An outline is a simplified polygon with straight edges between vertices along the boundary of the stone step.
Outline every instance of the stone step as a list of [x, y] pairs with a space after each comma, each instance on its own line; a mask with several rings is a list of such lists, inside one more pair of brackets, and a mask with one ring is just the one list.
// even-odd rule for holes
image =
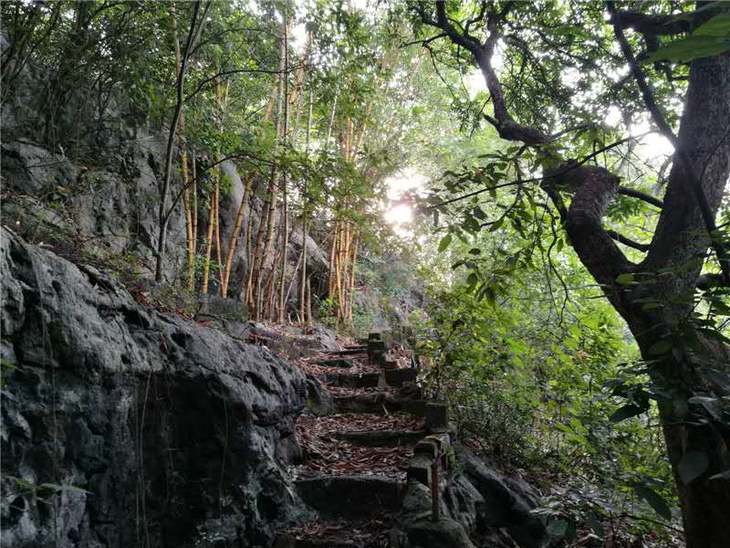
[[335, 350], [323, 352], [325, 359], [332, 359], [353, 357], [362, 355], [362, 356], [366, 355], [367, 351], [367, 347], [363, 347], [362, 349], [358, 348], [354, 348], [341, 350]]
[[414, 446], [423, 438], [428, 434], [424, 431], [380, 430], [378, 431], [355, 431], [334, 433], [334, 437], [341, 440], [357, 445], [372, 447], [386, 447], [409, 446]]
[[321, 380], [326, 384], [334, 386], [350, 388], [364, 388], [377, 387], [379, 383], [380, 374], [376, 372], [371, 373], [362, 373], [358, 374], [346, 373], [329, 373], [320, 377]]
[[405, 482], [390, 478], [384, 477], [361, 475], [335, 476], [322, 476], [297, 479], [295, 485], [297, 493], [306, 504], [323, 516], [331, 518], [340, 517], [348, 519], [363, 519], [376, 514], [399, 511], [405, 487]]
[[316, 364], [324, 367], [343, 368], [349, 368], [353, 367], [354, 363], [351, 359], [339, 358], [323, 358], [316, 361]]
[[296, 528], [280, 534], [274, 542], [273, 548], [382, 548], [392, 545], [389, 541], [393, 524], [391, 519], [371, 521], [353, 520], [324, 520], [318, 519], [315, 530], [305, 527]]
[[339, 352], [341, 352], [362, 353], [367, 352], [368, 346], [367, 344], [355, 344], [353, 345], [346, 345], [342, 351]]
[[388, 392], [365, 392], [367, 393], [339, 396], [334, 396], [333, 401], [334, 407], [337, 413], [364, 413], [387, 414], [402, 411], [418, 416], [424, 416], [426, 407], [426, 401], [407, 398], [400, 398]]
[[417, 370], [414, 368], [405, 368], [403, 369], [386, 369], [384, 372], [385, 381], [388, 385], [396, 387], [402, 386], [406, 383], [411, 383], [416, 382], [417, 376]]

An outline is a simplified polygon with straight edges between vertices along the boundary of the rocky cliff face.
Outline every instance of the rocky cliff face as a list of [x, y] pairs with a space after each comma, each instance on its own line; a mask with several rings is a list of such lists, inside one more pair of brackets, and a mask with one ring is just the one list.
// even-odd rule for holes
[[[71, 158], [22, 138], [6, 137], [1, 146], [0, 155], [3, 186], [6, 193], [2, 206], [3, 217], [12, 223], [18, 233], [31, 240], [72, 245], [76, 253], [82, 252], [106, 263], [118, 262], [136, 265], [134, 277], [151, 279], [154, 275], [154, 261], [158, 231], [158, 183], [164, 158], [164, 139], [160, 135], [135, 133], [129, 128], [129, 134], [115, 144], [114, 150], [104, 149], [92, 160], [81, 157]], [[164, 272], [166, 278], [171, 281], [184, 274], [186, 261], [185, 225], [181, 207], [177, 206], [170, 218]], [[230, 184], [230, 192], [222, 196], [220, 207], [222, 245], [227, 250], [243, 191], [243, 183], [236, 167], [232, 162], [222, 162], [222, 169]], [[325, 278], [328, 265], [326, 255], [312, 238], [307, 237], [308, 265], [316, 279]], [[245, 251], [240, 243], [233, 260], [231, 297], [236, 297], [247, 266]], [[293, 266], [301, 252], [302, 242], [301, 226], [291, 223], [288, 255]], [[254, 196], [252, 211], [245, 216], [243, 226], [249, 226], [248, 215], [253, 214], [255, 228], [262, 203]], [[200, 209], [201, 224], [207, 220], [207, 210]], [[210, 290], [215, 292], [217, 287], [214, 278]]]
[[[69, 90], [67, 103], [59, 106], [53, 140], [43, 130], [47, 122], [43, 100], [50, 76], [29, 63], [13, 82], [14, 91], [0, 107], [3, 135], [0, 145], [0, 171], [3, 190], [2, 217], [26, 240], [73, 247], [72, 253], [94, 258], [108, 266], [119, 262], [122, 269], [134, 264], [133, 278], [153, 279], [158, 230], [159, 183], [162, 179], [167, 135], [164, 128], [152, 127], [131, 110], [123, 93], [113, 93], [108, 102], [99, 105], [80, 90]], [[226, 182], [219, 206], [222, 247], [227, 249], [244, 189], [241, 170], [230, 160], [219, 165]], [[170, 216], [163, 274], [170, 281], [184, 274], [186, 265], [186, 234], [184, 214], [179, 203]], [[307, 239], [308, 267], [313, 276], [313, 291], [321, 294], [328, 267], [328, 256], [311, 237]], [[230, 297], [237, 299], [247, 266], [244, 246], [240, 241], [233, 262]], [[291, 270], [302, 250], [301, 225], [292, 219], [290, 226], [288, 256]], [[205, 193], [201, 192], [198, 215], [200, 241], [207, 230], [208, 209]], [[253, 228], [257, 226], [262, 204], [260, 197], [254, 193], [251, 210], [244, 219], [243, 227], [249, 225], [248, 214], [253, 216]], [[207, 158], [199, 162], [198, 184], [201, 189], [209, 184], [210, 172], [203, 169], [211, 160]], [[176, 165], [168, 203], [179, 194], [182, 184]], [[0, 52], [7, 46], [5, 38], [0, 33]], [[210, 289], [213, 294], [218, 290], [214, 275]], [[295, 281], [292, 294], [298, 294]]]
[[12, 233], [2, 229], [2, 482], [2, 546], [268, 546], [276, 527], [297, 517], [298, 506], [287, 479], [285, 465], [298, 451], [292, 435], [294, 419], [303, 406], [304, 380], [302, 374], [261, 347], [250, 346], [214, 330], [140, 307], [122, 287], [91, 268], [78, 267], [45, 250], [31, 246]]

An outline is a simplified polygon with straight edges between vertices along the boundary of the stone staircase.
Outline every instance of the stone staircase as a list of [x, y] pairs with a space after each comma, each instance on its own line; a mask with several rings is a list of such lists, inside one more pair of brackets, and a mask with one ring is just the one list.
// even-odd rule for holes
[[372, 333], [367, 340], [340, 351], [332, 351], [318, 360], [317, 377], [326, 394], [297, 422], [297, 437], [304, 451], [303, 462], [298, 466], [295, 487], [298, 495], [318, 519], [281, 532], [274, 548], [475, 548], [472, 538], [477, 538], [477, 545], [493, 548], [545, 548], [551, 542], [543, 522], [531, 513], [536, 504], [535, 492], [525, 482], [504, 476], [489, 467], [454, 440], [455, 428], [449, 421], [447, 404], [425, 400], [417, 383], [417, 370], [411, 366], [412, 360], [396, 359], [380, 335]]
[[[326, 355], [316, 363], [328, 370], [317, 378], [330, 394], [332, 401], [331, 413], [302, 417], [299, 426], [305, 453], [295, 484], [298, 496], [320, 517], [316, 523], [304, 524], [281, 534], [275, 546], [279, 548], [363, 548], [391, 546], [392, 529], [403, 502], [412, 450], [429, 433], [424, 426], [427, 405], [416, 384], [417, 370], [397, 361], [388, 351], [387, 344], [379, 334], [371, 334], [366, 341]], [[323, 455], [331, 450], [338, 462], [327, 462]], [[356, 428], [347, 429], [352, 422]]]

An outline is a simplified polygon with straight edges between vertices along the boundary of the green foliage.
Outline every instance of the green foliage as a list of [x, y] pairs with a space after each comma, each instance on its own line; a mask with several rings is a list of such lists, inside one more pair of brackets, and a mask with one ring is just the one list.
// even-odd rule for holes
[[353, 307], [352, 334], [356, 337], [366, 337], [368, 333], [372, 330], [374, 323], [374, 315], [371, 309], [356, 302]]
[[730, 50], [730, 14], [720, 14], [713, 17], [695, 29], [690, 36], [672, 41], [664, 45], [648, 56], [647, 61], [653, 62], [666, 60], [685, 63], [699, 58], [719, 55]]
[[[577, 479], [573, 488], [582, 504], [568, 510], [564, 501], [555, 508], [555, 534], [568, 540], [577, 525], [585, 526], [591, 520], [598, 524], [616, 514], [628, 510], [633, 515], [649, 515], [675, 504], [669, 466], [664, 454], [661, 433], [646, 427], [659, 419], [644, 363], [635, 361], [637, 349], [627, 341], [624, 329], [608, 303], [590, 298], [597, 295], [574, 256], [555, 273], [566, 286], [586, 286], [572, 297], [583, 306], [575, 307], [572, 300], [560, 303], [538, 266], [522, 261], [507, 274], [502, 273], [505, 258], [514, 255], [498, 253], [521, 239], [518, 234], [504, 238], [492, 249], [490, 236], [486, 234], [451, 244], [440, 260], [449, 263], [448, 253], [467, 256], [459, 266], [468, 268], [463, 274], [451, 273], [455, 283], [445, 287], [433, 279], [427, 315], [418, 325], [420, 352], [431, 365], [426, 378], [434, 395], [448, 398], [463, 435], [503, 462], [544, 474], [547, 462], [555, 475], [568, 474]], [[489, 297], [482, 296], [478, 288], [483, 280], [490, 280], [496, 291]], [[635, 500], [645, 501], [646, 507], [637, 508]], [[610, 502], [610, 510], [601, 510], [601, 504]]]
[[318, 307], [317, 320], [324, 325], [331, 328], [337, 328], [336, 305], [332, 298], [329, 297], [324, 299], [320, 300]]

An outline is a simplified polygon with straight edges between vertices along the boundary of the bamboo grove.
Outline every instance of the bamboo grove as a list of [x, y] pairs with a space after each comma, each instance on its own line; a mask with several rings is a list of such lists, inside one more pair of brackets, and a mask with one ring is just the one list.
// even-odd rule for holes
[[[396, 171], [405, 138], [412, 62], [422, 56], [418, 49], [401, 47], [402, 24], [352, 6], [319, 1], [301, 5], [285, 1], [263, 1], [236, 5], [208, 0], [188, 2], [97, 2], [14, 3], [2, 4], [11, 47], [3, 51], [3, 76], [9, 83], [27, 66], [43, 67], [50, 72], [52, 89], [74, 89], [83, 84], [88, 103], [77, 105], [77, 115], [104, 118], [111, 109], [121, 109], [149, 138], [159, 141], [163, 159], [150, 165], [159, 186], [154, 196], [147, 196], [158, 222], [146, 242], [153, 254], [151, 269], [157, 282], [171, 282], [193, 295], [213, 295], [239, 302], [251, 319], [308, 323], [326, 301], [340, 324], [351, 323], [358, 257], [381, 228], [385, 177]], [[43, 140], [51, 149], [60, 146], [55, 134], [75, 135], [74, 119], [59, 117], [54, 104], [44, 102], [40, 107]], [[82, 146], [65, 139], [64, 150], [76, 157], [84, 154]], [[177, 250], [183, 232], [184, 250]]]
[[[376, 97], [376, 89], [393, 76], [397, 44], [388, 42], [387, 36], [374, 34], [363, 14], [355, 12], [324, 18], [324, 23], [307, 22], [303, 43], [292, 46], [292, 33], [297, 20], [291, 6], [280, 5], [267, 14], [271, 26], [267, 54], [272, 69], [249, 69], [250, 59], [239, 59], [240, 68], [232, 68], [227, 52], [207, 54], [200, 47], [213, 29], [204, 29], [211, 3], [184, 6], [192, 15], [184, 32], [173, 3], [168, 9], [173, 43], [177, 97], [170, 136], [174, 145], [168, 149], [179, 169], [180, 191], [174, 189], [169, 175], [160, 196], [161, 229], [158, 244], [158, 266], [165, 254], [165, 226], [179, 198], [184, 213], [186, 241], [185, 285], [190, 292], [240, 300], [253, 320], [312, 322], [313, 282], [308, 261], [314, 225], [318, 232], [318, 245], [329, 254], [327, 281], [315, 290], [314, 300], [329, 299], [339, 325], [351, 325], [358, 253], [364, 235], [377, 226], [377, 216], [367, 210], [382, 189], [382, 180], [393, 167], [383, 149], [383, 139], [396, 139], [401, 128], [396, 124], [380, 124], [376, 116], [393, 115], [393, 109], [381, 108], [384, 97]], [[231, 127], [240, 116], [233, 96], [239, 95], [240, 78], [257, 79], [258, 91], [264, 90], [256, 126], [245, 128], [254, 141], [242, 144], [240, 136], [231, 136]], [[243, 188], [229, 229], [222, 233], [221, 204], [231, 188], [223, 165], [232, 160], [242, 174]], [[185, 86], [185, 71], [209, 62], [215, 76], [196, 80], [197, 85]], [[363, 55], [368, 41], [381, 40], [381, 57], [374, 63]], [[208, 115], [192, 127], [186, 123], [188, 110], [200, 119], [203, 107]], [[292, 257], [289, 239], [296, 230], [300, 250]], [[237, 254], [244, 255], [243, 268], [234, 269]]]

